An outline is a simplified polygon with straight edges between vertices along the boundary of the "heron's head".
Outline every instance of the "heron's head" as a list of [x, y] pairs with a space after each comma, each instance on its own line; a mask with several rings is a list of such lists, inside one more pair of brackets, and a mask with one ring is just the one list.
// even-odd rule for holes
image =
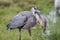
[[39, 23], [40, 23], [40, 19], [41, 15], [40, 17], [40, 12], [37, 7], [33, 7], [32, 6], [31, 11], [36, 18]]
[[32, 12], [35, 17], [37, 13], [39, 15], [40, 12], [36, 6], [31, 8], [31, 12]]

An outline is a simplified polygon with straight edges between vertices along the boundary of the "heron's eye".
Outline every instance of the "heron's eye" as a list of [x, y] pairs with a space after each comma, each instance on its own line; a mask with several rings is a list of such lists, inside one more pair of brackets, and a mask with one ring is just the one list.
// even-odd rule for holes
[[35, 7], [34, 8], [35, 10], [39, 10]]

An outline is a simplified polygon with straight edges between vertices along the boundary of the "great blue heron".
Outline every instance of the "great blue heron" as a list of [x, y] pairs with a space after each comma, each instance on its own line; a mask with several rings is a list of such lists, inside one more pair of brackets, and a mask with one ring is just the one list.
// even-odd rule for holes
[[[30, 40], [32, 40], [31, 28], [36, 25], [37, 22], [39, 22], [43, 28], [44, 32], [46, 29], [46, 21], [44, 17], [40, 16], [40, 12], [36, 7], [32, 7], [30, 11], [24, 11], [18, 14], [12, 18], [11, 22], [7, 25], [7, 29], [13, 29], [18, 28], [20, 33], [20, 37], [19, 40], [21, 40], [21, 29], [27, 29], [29, 33], [30, 37]], [[43, 18], [44, 18], [44, 19], [43, 20]]]
[[56, 13], [60, 14], [59, 12], [60, 6], [60, 0], [54, 0], [54, 4], [56, 11]]

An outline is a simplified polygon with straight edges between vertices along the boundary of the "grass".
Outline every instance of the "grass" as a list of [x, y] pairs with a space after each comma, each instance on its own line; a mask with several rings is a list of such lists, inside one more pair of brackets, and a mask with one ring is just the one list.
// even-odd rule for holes
[[[38, 8], [41, 12], [41, 14], [48, 15], [49, 15], [49, 13], [53, 8], [53, 2], [54, 4], [53, 0], [35, 0], [31, 1], [33, 0], [28, 1], [30, 0], [26, 1], [28, 0], [25, 1], [21, 0], [20, 2], [9, 5], [11, 6], [7, 6], [1, 5], [0, 8], [0, 40], [18, 40], [19, 38], [19, 33], [18, 29], [11, 30], [7, 30], [6, 27], [7, 23], [8, 24], [12, 17], [19, 13], [19, 12], [27, 10], [30, 10], [31, 7], [35, 6], [39, 7]], [[35, 29], [33, 27], [32, 30], [32, 34], [33, 40], [60, 40], [60, 30], [59, 32], [60, 28], [59, 30], [60, 26], [59, 28], [60, 24], [60, 20], [59, 22], [60, 18], [57, 16], [56, 15], [57, 19], [57, 22], [54, 24], [50, 21], [48, 19], [49, 23], [50, 35], [47, 35], [47, 34], [44, 36], [42, 36], [42, 31], [40, 27], [37, 27], [41, 25], [37, 25]], [[29, 35], [27, 31], [28, 30], [22, 30], [21, 34], [22, 32], [22, 40], [29, 40]], [[54, 26], [53, 27], [53, 25], [54, 25]]]

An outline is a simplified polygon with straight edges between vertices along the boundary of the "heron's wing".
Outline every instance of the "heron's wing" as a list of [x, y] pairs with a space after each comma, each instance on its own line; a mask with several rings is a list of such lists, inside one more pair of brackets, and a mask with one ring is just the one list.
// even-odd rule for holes
[[36, 23], [36, 19], [34, 17], [30, 17], [30, 19], [29, 17], [26, 23], [23, 28], [29, 29], [29, 28], [33, 27]]
[[11, 24], [15, 26], [13, 27], [20, 27], [24, 25], [27, 20], [27, 17], [26, 16], [18, 15], [19, 16], [15, 16], [11, 21]]

